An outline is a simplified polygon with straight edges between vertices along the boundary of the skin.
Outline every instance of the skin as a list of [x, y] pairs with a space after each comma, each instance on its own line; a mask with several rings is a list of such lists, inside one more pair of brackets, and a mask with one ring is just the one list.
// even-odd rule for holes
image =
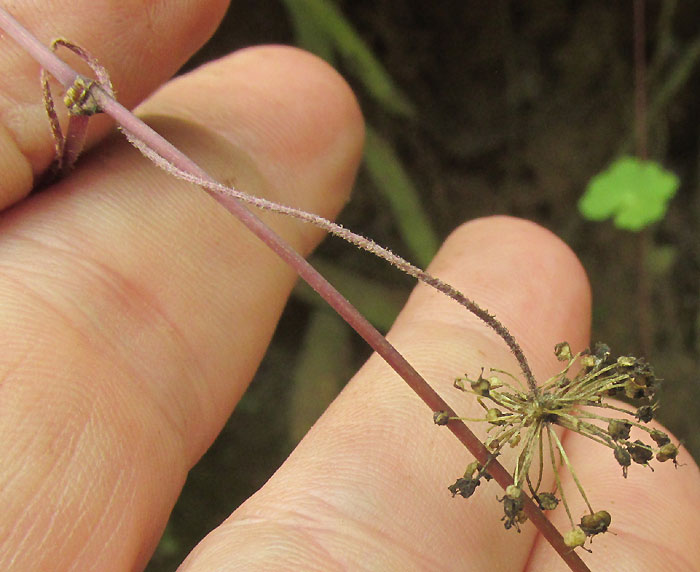
[[[37, 66], [5, 37], [0, 38], [1, 191], [6, 209], [0, 220], [0, 486], [0, 570], [122, 570], [143, 568], [155, 547], [188, 472], [212, 442], [244, 392], [266, 348], [296, 276], [204, 192], [166, 176], [117, 137], [106, 137], [110, 125], [103, 117], [91, 131], [91, 144], [100, 150], [86, 155], [70, 177], [42, 193], [27, 196], [33, 180], [51, 161], [51, 141], [40, 106]], [[430, 413], [381, 359], [372, 356], [272, 479], [195, 548], [182, 570], [561, 570], [561, 560], [528, 524], [520, 534], [503, 529], [496, 485], [482, 486], [470, 500], [452, 499], [446, 489], [472, 458], [446, 430], [433, 426]], [[356, 101], [341, 77], [320, 61], [293, 48], [263, 47], [236, 53], [164, 86], [138, 110], [215, 176], [256, 194], [333, 217], [346, 201], [361, 154], [363, 123]], [[588, 344], [591, 293], [583, 270], [573, 253], [551, 233], [529, 222], [499, 217], [468, 222], [449, 236], [430, 268], [501, 318], [523, 346], [538, 379], [557, 372], [552, 346], [565, 339], [577, 350]], [[691, 570], [700, 558], [694, 507], [700, 506], [700, 474], [685, 450], [680, 451], [681, 468], [655, 463], [656, 472], [634, 465], [625, 481], [610, 451], [575, 435], [564, 435], [567, 451], [595, 508], [612, 512], [611, 534], [596, 538], [585, 560], [593, 570]], [[133, 105], [161, 83], [210, 35], [226, 5], [220, 1], [159, 3], [148, 12], [140, 1], [119, 3], [131, 19], [116, 18], [106, 2], [92, 0], [70, 14], [48, 1], [41, 10], [12, 6], [13, 14], [44, 40], [61, 34], [95, 53], [112, 74], [121, 100]], [[486, 366], [517, 370], [502, 341], [443, 296], [418, 286], [389, 334], [391, 342], [466, 416], [478, 414], [473, 399], [449, 389], [454, 376]], [[323, 237], [317, 230], [268, 214], [263, 217], [304, 254]], [[570, 492], [576, 519], [585, 512], [581, 500]], [[561, 530], [568, 528], [564, 511], [553, 516]], [[565, 490], [573, 491], [566, 472], [561, 473]]]

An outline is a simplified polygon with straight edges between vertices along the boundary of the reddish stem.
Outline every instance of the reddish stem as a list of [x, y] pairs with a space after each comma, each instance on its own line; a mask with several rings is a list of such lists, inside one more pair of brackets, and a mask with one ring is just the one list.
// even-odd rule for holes
[[[634, 58], [635, 80], [634, 98], [635, 120], [635, 140], [636, 154], [641, 160], [646, 161], [648, 157], [647, 100], [646, 73], [646, 57], [645, 0], [635, 0], [633, 7], [634, 35]], [[651, 236], [648, 228], [639, 232], [637, 239], [637, 274], [638, 278], [637, 297], [638, 342], [640, 347], [640, 353], [650, 359], [653, 347], [654, 336], [651, 307], [651, 281], [647, 265], [651, 246]]]
[[647, 160], [648, 156], [647, 143], [647, 130], [646, 111], [647, 107], [646, 96], [646, 44], [645, 21], [645, 0], [635, 0], [633, 9], [634, 31], [635, 88], [635, 129], [636, 153], [643, 160]]
[[[452, 409], [414, 368], [358, 310], [281, 237], [235, 199], [217, 194], [209, 193], [296, 271], [394, 370], [424, 402], [434, 412], [443, 411], [452, 417], [458, 416]], [[104, 112], [111, 116], [121, 127], [149, 145], [154, 151], [180, 168], [209, 180], [214, 180], [195, 163], [96, 85], [92, 92]], [[80, 76], [41, 43], [4, 10], [0, 7], [0, 26], [66, 87], [71, 86]], [[575, 551], [566, 546], [561, 535], [532, 501], [524, 495], [524, 511], [533, 523], [571, 569], [575, 572], [591, 572]], [[451, 420], [447, 426], [483, 466], [488, 463], [488, 471], [503, 489], [512, 484], [513, 480], [504, 467], [496, 460], [491, 458], [488, 450], [461, 420]]]

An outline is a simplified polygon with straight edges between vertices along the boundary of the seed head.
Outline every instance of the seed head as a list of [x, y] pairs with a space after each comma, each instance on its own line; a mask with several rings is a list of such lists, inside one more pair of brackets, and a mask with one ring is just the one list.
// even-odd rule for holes
[[555, 355], [559, 361], [570, 361], [572, 357], [572, 354], [570, 346], [567, 342], [561, 342], [556, 344], [554, 349], [555, 351]]
[[620, 446], [616, 446], [614, 450], [614, 456], [617, 461], [623, 469], [623, 477], [627, 479], [627, 472], [628, 468], [631, 464], [631, 455], [624, 447]]
[[489, 397], [490, 387], [491, 389], [491, 384], [489, 380], [482, 377], [481, 373], [479, 378], [471, 382], [471, 388], [474, 393], [480, 396], [485, 397]]
[[572, 530], [568, 531], [564, 534], [564, 541], [567, 546], [572, 548], [581, 547], [584, 545], [587, 535], [580, 527], [576, 526]]
[[630, 431], [632, 426], [631, 423], [625, 420], [616, 419], [612, 419], [608, 424], [608, 433], [612, 439], [616, 441], [620, 440], [624, 440], [628, 439], [630, 435]]
[[650, 436], [656, 443], [660, 447], [670, 443], [670, 439], [667, 434], [659, 430], [651, 430]]
[[645, 466], [653, 456], [653, 452], [651, 448], [646, 445], [640, 440], [636, 440], [635, 442], [627, 445], [627, 450], [634, 462]]
[[[489, 424], [490, 437], [485, 444], [495, 457], [506, 444], [521, 448], [513, 472], [513, 484], [507, 487], [504, 496], [499, 499], [504, 508], [503, 522], [506, 529], [514, 528], [519, 531], [526, 518], [522, 509], [525, 486], [542, 510], [554, 510], [562, 501], [572, 527], [564, 536], [568, 547], [583, 547], [586, 539], [607, 531], [611, 521], [610, 513], [593, 509], [557, 434], [553, 429], [556, 425], [578, 433], [596, 443], [610, 448], [626, 479], [631, 462], [647, 466], [654, 458], [661, 463], [671, 459], [676, 465], [678, 449], [664, 432], [642, 425], [652, 419], [656, 406], [652, 401], [656, 391], [657, 382], [652, 369], [645, 361], [631, 356], [613, 357], [607, 344], [598, 344], [574, 355], [568, 343], [563, 342], [555, 346], [555, 356], [565, 364], [563, 370], [535, 389], [524, 389], [524, 384], [508, 373], [497, 370], [515, 382], [511, 383], [504, 377], [484, 377], [484, 369], [474, 381], [466, 376], [455, 380], [454, 386], [462, 391], [473, 394], [486, 413], [479, 420]], [[577, 489], [589, 512], [576, 524], [573, 520], [568, 500], [559, 477], [558, 461], [571, 472]], [[486, 473], [476, 462], [469, 465], [464, 476], [449, 488], [453, 495], [471, 496]], [[552, 466], [560, 499], [550, 492], [540, 492], [546, 451]], [[622, 392], [630, 398], [643, 400], [634, 413], [608, 402], [609, 396]], [[633, 431], [645, 434], [647, 439], [629, 440]]]
[[[528, 519], [523, 510], [523, 502], [519, 495], [517, 497], [509, 496], [508, 491], [503, 498], [499, 499], [504, 505], [504, 515], [501, 519], [504, 523], [505, 530], [507, 530], [513, 527], [519, 532], [521, 531], [519, 525]], [[507, 488], [510, 489], [513, 485]]]
[[638, 408], [635, 416], [640, 422], [647, 423], [653, 419], [654, 407], [650, 405], [643, 405]]
[[604, 511], [599, 511], [593, 514], [586, 515], [582, 517], [579, 526], [587, 536], [592, 536], [606, 532], [611, 522], [611, 516], [608, 512], [603, 510]]
[[480, 485], [479, 479], [474, 479], [461, 477], [454, 484], [449, 486], [448, 489], [452, 494], [453, 497], [458, 494], [465, 498], [469, 498], [475, 491], [476, 487]]
[[541, 510], [554, 510], [558, 505], [560, 501], [556, 497], [553, 493], [544, 492], [539, 494], [535, 499], [538, 503]]
[[678, 448], [670, 442], [661, 446], [659, 450], [656, 454], [656, 459], [661, 462], [664, 462], [668, 460], [673, 460], [677, 466], [676, 457], [678, 453]]

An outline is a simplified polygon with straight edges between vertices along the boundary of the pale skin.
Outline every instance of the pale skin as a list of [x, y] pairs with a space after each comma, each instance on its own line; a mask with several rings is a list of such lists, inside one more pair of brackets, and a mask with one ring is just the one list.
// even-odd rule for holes
[[[105, 139], [111, 125], [101, 117], [91, 133], [92, 151], [69, 178], [45, 192], [29, 196], [33, 180], [51, 161], [52, 142], [40, 102], [37, 66], [11, 40], [0, 36], [0, 200], [5, 208], [0, 224], [0, 564], [2, 570], [126, 570], [143, 568], [154, 549], [188, 472], [212, 442], [242, 396], [264, 352], [296, 276], [206, 193], [159, 171], [118, 138]], [[521, 534], [503, 530], [497, 485], [482, 486], [470, 500], [452, 499], [446, 489], [472, 458], [447, 430], [432, 425], [432, 414], [376, 355], [362, 368], [274, 477], [197, 547], [181, 567], [189, 572], [216, 570], [564, 570], [558, 555], [526, 523]], [[267, 47], [239, 52], [167, 85], [139, 108], [164, 134], [217, 177], [253, 193], [333, 218], [347, 199], [361, 154], [364, 123], [352, 93], [335, 71], [313, 57], [293, 49]], [[551, 233], [531, 223], [501, 217], [468, 222], [449, 237], [429, 269], [498, 315], [521, 343], [539, 379], [556, 372], [553, 344], [566, 339], [577, 350], [589, 344], [590, 296], [586, 275], [572, 252]], [[683, 467], [655, 464], [656, 472], [635, 465], [625, 481], [609, 450], [570, 434], [563, 439], [594, 506], [612, 513], [611, 534], [596, 538], [586, 561], [593, 570], [691, 570], [700, 559], [695, 508], [700, 506], [700, 473], [684, 448], [678, 456]], [[62, 35], [94, 52], [111, 73], [121, 102], [134, 105], [165, 81], [216, 27], [225, 2], [169, 2], [146, 14], [141, 2], [121, 2], [117, 17], [106, 2], [92, 0], [69, 12], [49, 1], [43, 10], [12, 6], [12, 13], [44, 41]], [[450, 388], [454, 377], [488, 365], [516, 370], [504, 344], [453, 302], [424, 287], [417, 288], [391, 331], [390, 340], [465, 416], [478, 414], [472, 399]], [[313, 228], [268, 213], [263, 218], [306, 254], [323, 236]], [[575, 516], [583, 515], [583, 503], [571, 492]], [[568, 528], [564, 511], [553, 516], [561, 531]]]

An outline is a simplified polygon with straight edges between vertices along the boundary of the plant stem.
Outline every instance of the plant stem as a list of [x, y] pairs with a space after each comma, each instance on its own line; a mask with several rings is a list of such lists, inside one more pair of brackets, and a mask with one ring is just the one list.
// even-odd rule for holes
[[[413, 367], [340, 293], [282, 238], [233, 197], [212, 193], [213, 197], [239, 219], [243, 224], [287, 263], [336, 310], [339, 314], [404, 380], [433, 412], [444, 411], [451, 417], [458, 416], [452, 409]], [[92, 91], [103, 111], [111, 116], [124, 130], [149, 146], [153, 151], [183, 171], [211, 182], [216, 183], [204, 170], [159, 135], [95, 84], [98, 88]], [[43, 45], [4, 10], [0, 7], [0, 26], [66, 87], [73, 85], [80, 76]], [[524, 511], [573, 572], [585, 572], [589, 570], [577, 553], [565, 545], [562, 537], [541, 511], [530, 499], [524, 495]], [[489, 472], [503, 489], [514, 483], [509, 474], [463, 422], [452, 419], [447, 426], [478, 461], [489, 466]]]
[[634, 0], [634, 50], [635, 72], [635, 134], [636, 152], [640, 159], [646, 161], [648, 157], [647, 146], [647, 130], [646, 111], [647, 107], [646, 96], [646, 50], [645, 15], [645, 0]]
[[[635, 106], [635, 147], [636, 155], [645, 162], [648, 158], [647, 97], [646, 64], [645, 0], [635, 0], [633, 10], [634, 32]], [[638, 280], [636, 297], [637, 301], [638, 339], [641, 354], [650, 359], [654, 337], [651, 307], [651, 283], [648, 267], [648, 262], [651, 245], [651, 237], [647, 228], [638, 233], [637, 240], [637, 274]]]
[[[506, 327], [494, 316], [449, 284], [430, 274], [370, 239], [353, 232], [339, 224], [326, 219], [318, 215], [247, 194], [232, 187], [223, 185], [210, 178], [180, 168], [172, 161], [156, 150], [155, 146], [145, 142], [132, 132], [121, 127], [130, 142], [155, 164], [177, 178], [196, 184], [215, 194], [242, 201], [261, 209], [280, 213], [303, 221], [318, 227], [388, 262], [407, 274], [451, 298], [476, 316], [486, 325], [493, 329], [505, 342], [517, 360], [530, 389], [536, 397], [539, 393], [539, 389], [522, 349]], [[95, 99], [109, 105], [113, 101], [110, 95], [98, 94], [100, 86], [95, 85], [93, 90]]]

